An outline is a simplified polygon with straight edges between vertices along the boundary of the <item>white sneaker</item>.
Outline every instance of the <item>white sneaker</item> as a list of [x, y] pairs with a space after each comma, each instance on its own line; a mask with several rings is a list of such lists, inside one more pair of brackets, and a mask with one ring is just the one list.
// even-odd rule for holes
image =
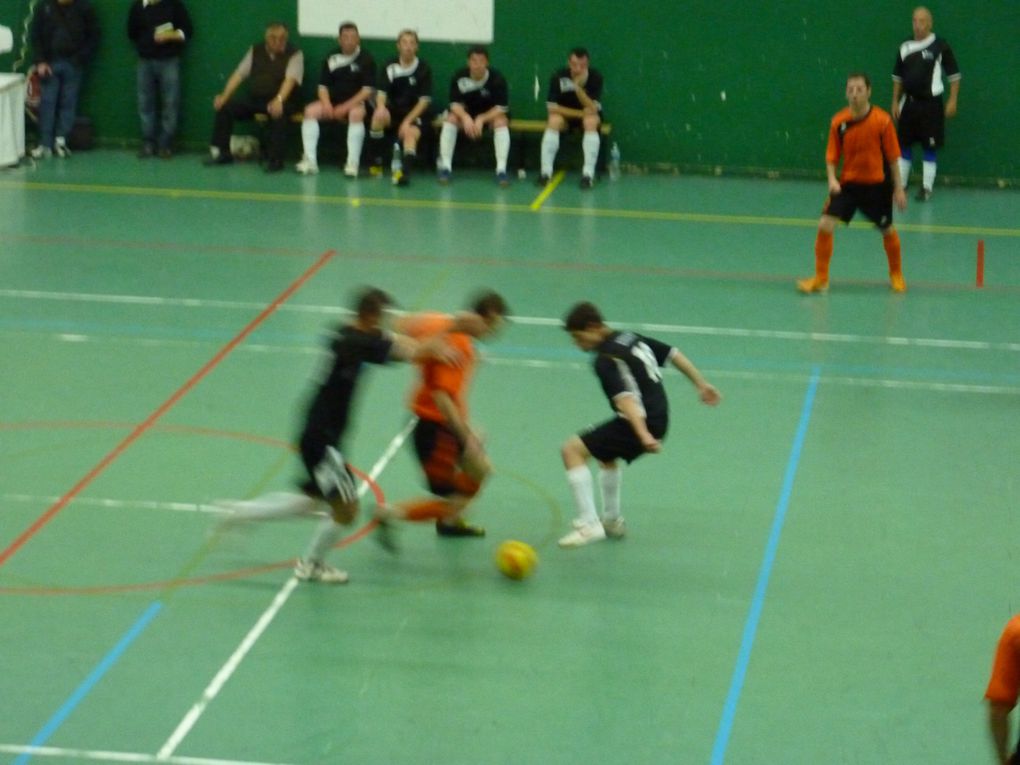
[[343, 170], [344, 175], [349, 178], [357, 178], [358, 176], [359, 167], [356, 165], [346, 164]]
[[34, 148], [29, 152], [33, 159], [40, 159], [47, 158], [52, 156], [52, 150], [49, 148], [41, 145]]
[[600, 522], [588, 523], [578, 520], [573, 521], [574, 530], [568, 534], [559, 539], [559, 546], [565, 548], [573, 548], [604, 540], [607, 533]]
[[607, 537], [615, 539], [619, 539], [624, 537], [626, 533], [626, 525], [623, 517], [619, 516], [612, 518], [602, 518], [602, 526]]
[[63, 158], [71, 156], [71, 152], [67, 146], [65, 138], [56, 137], [53, 152], [58, 157]]
[[299, 559], [295, 565], [294, 574], [300, 581], [311, 581], [332, 584], [342, 584], [347, 583], [349, 578], [347, 572], [331, 566], [321, 561], [315, 562]]
[[305, 157], [301, 157], [303, 158], [296, 164], [295, 169], [299, 174], [306, 175], [313, 175], [318, 174], [319, 170], [317, 163]]

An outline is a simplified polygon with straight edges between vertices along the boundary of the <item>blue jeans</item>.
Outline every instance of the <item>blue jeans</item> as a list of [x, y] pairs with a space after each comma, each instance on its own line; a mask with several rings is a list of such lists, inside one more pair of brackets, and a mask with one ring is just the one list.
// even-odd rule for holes
[[[178, 56], [166, 59], [139, 59], [137, 69], [137, 90], [138, 108], [143, 142], [147, 145], [161, 149], [171, 149], [177, 128], [180, 100], [180, 69]], [[159, 106], [160, 118], [157, 122], [157, 101]]]
[[52, 149], [55, 137], [68, 138], [74, 126], [79, 94], [83, 76], [83, 69], [71, 61], [65, 60], [56, 60], [49, 63], [52, 73], [40, 80], [41, 88], [39, 111], [40, 145]]

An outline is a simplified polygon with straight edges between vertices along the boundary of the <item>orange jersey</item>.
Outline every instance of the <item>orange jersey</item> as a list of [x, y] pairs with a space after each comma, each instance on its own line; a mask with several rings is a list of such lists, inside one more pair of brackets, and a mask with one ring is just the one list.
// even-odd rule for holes
[[843, 165], [839, 178], [841, 182], [869, 184], [879, 184], [885, 180], [884, 162], [893, 163], [900, 157], [900, 149], [891, 115], [873, 104], [865, 116], [855, 120], [852, 116], [849, 108], [845, 108], [836, 114], [831, 121], [826, 156], [826, 162], [835, 165], [843, 158]]
[[421, 377], [419, 384], [412, 396], [411, 407], [415, 414], [422, 419], [442, 423], [445, 419], [433, 400], [433, 392], [440, 391], [447, 393], [453, 401], [462, 418], [467, 419], [466, 394], [475, 365], [476, 355], [471, 336], [460, 332], [451, 332], [454, 320], [449, 314], [416, 314], [400, 322], [400, 330], [419, 341], [423, 341], [447, 331], [447, 343], [461, 353], [461, 360], [459, 366], [441, 363], [431, 359], [420, 363]]
[[995, 656], [991, 678], [985, 694], [987, 700], [1011, 706], [1015, 705], [1020, 694], [1020, 615], [1016, 615], [1007, 624], [1000, 638]]

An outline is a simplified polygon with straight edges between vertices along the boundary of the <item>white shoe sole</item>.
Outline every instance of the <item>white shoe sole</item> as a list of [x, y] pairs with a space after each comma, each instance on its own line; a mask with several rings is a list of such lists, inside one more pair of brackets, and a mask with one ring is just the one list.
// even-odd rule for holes
[[558, 543], [561, 548], [575, 548], [606, 540], [606, 533], [600, 524], [578, 528], [559, 539]]

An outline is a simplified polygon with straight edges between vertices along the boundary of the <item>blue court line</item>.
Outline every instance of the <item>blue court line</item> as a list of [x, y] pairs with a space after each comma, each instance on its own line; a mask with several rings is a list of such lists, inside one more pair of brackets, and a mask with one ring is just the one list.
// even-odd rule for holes
[[[114, 647], [101, 661], [88, 677], [79, 686], [62, 706], [34, 737], [28, 746], [39, 747], [44, 745], [84, 698], [123, 654], [134, 640], [140, 635], [162, 608], [162, 603], [155, 601], [148, 608]], [[31, 753], [25, 751], [14, 761], [13, 765], [23, 765], [31, 759]]]
[[746, 676], [758, 625], [764, 605], [764, 601], [796, 475], [820, 378], [819, 368], [815, 367], [812, 372], [784, 477], [781, 491], [747, 619], [744, 628], [741, 644], [712, 752], [711, 765], [722, 765], [731, 734], [737, 707]]

